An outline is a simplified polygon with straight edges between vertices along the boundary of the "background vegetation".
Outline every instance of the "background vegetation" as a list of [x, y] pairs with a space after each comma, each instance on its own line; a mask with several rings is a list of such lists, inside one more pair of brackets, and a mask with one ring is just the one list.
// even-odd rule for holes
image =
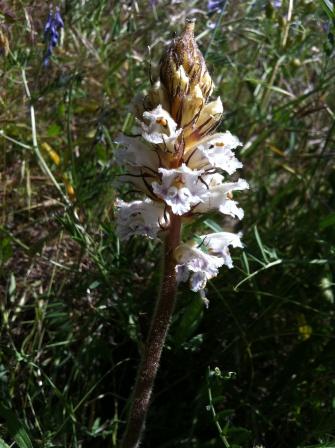
[[[210, 12], [206, 1], [157, 1], [65, 0], [59, 4], [65, 26], [48, 66], [42, 65], [46, 49], [43, 32], [50, 5], [38, 0], [0, 1], [0, 292], [1, 300], [0, 385], [0, 447], [115, 447], [124, 427], [126, 406], [156, 296], [159, 274], [160, 246], [139, 237], [121, 245], [115, 234], [113, 207], [118, 170], [114, 162], [114, 138], [119, 131], [132, 132], [130, 104], [135, 95], [149, 86], [149, 62], [151, 58], [153, 78], [163, 48], [189, 15], [197, 17], [198, 42], [205, 56], [226, 112], [220, 130], [228, 129], [246, 143], [239, 155], [244, 164], [243, 177], [250, 181], [251, 191], [237, 197], [246, 212], [240, 229], [244, 232], [245, 251], [234, 250], [235, 270], [223, 270], [208, 287], [209, 308], [184, 286], [180, 288], [178, 304], [158, 378], [143, 448], [264, 447], [268, 448], [335, 447], [334, 240], [335, 209], [334, 138], [334, 6], [332, 1], [286, 0], [275, 2], [257, 0], [221, 2], [221, 10]], [[233, 221], [216, 219], [220, 228], [239, 230]], [[202, 233], [198, 224], [185, 227], [185, 234]], [[210, 218], [199, 225], [208, 230], [217, 228]]]

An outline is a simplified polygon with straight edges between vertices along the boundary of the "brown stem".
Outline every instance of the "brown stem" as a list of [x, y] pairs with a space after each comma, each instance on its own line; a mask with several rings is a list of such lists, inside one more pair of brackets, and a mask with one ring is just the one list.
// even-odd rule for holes
[[174, 249], [180, 244], [181, 216], [171, 215], [171, 223], [165, 241], [163, 275], [160, 293], [152, 319], [150, 328], [141, 362], [137, 375], [127, 422], [127, 426], [121, 442], [120, 448], [135, 448], [139, 447], [150, 402], [151, 395], [168, 329], [170, 325], [171, 317], [175, 306], [177, 285], [176, 281], [175, 262], [173, 255]]

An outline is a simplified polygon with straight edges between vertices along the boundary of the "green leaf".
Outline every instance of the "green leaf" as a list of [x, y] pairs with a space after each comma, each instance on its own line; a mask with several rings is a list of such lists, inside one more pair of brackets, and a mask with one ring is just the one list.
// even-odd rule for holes
[[206, 219], [204, 222], [205, 225], [210, 229], [215, 232], [222, 232], [223, 230], [221, 226], [215, 221], [211, 219]]
[[198, 326], [202, 318], [204, 305], [203, 301], [198, 297], [194, 297], [185, 308], [183, 311], [183, 315], [175, 327], [174, 338], [176, 346], [179, 346], [188, 340], [192, 335]]
[[0, 264], [2, 264], [9, 260], [12, 257], [13, 253], [11, 245], [11, 239], [7, 237], [4, 238], [0, 240]]
[[256, 224], [254, 227], [254, 232], [256, 240], [262, 254], [263, 258], [265, 262], [265, 264], [268, 264], [269, 262], [269, 260], [266, 254], [262, 241], [260, 236]]
[[331, 226], [335, 225], [335, 212], [331, 213], [329, 215], [324, 218], [320, 220], [319, 225], [320, 229], [324, 229]]
[[105, 146], [101, 144], [97, 144], [95, 147], [96, 152], [97, 156], [97, 157], [101, 162], [105, 163], [108, 161], [108, 157], [107, 152]]
[[0, 448], [10, 448], [10, 447], [0, 436]]
[[15, 296], [16, 290], [16, 281], [15, 276], [12, 272], [10, 275], [10, 279], [8, 292], [10, 297], [11, 297]]
[[335, 13], [334, 4], [330, 1], [332, 0], [321, 0], [321, 4], [324, 10], [330, 19], [331, 19], [335, 18]]
[[[26, 430], [24, 426], [12, 411], [8, 408], [0, 404], [0, 415], [5, 419], [7, 426], [7, 430], [10, 435], [15, 441], [19, 448], [33, 448], [33, 446]], [[5, 448], [8, 445], [4, 445]]]
[[47, 130], [47, 136], [50, 137], [55, 137], [60, 135], [61, 133], [61, 127], [58, 125], [54, 123], [55, 124], [50, 125]]

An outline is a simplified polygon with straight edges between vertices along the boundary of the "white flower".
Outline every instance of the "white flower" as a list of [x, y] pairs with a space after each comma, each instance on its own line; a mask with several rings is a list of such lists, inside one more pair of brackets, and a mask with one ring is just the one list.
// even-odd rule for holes
[[188, 152], [187, 155], [189, 160], [187, 164], [191, 169], [201, 169], [218, 168], [224, 170], [230, 175], [243, 166], [241, 162], [237, 159], [232, 151], [235, 148], [242, 145], [238, 138], [234, 136], [228, 131], [213, 135], [210, 139], [206, 139], [203, 143], [199, 144], [192, 152]]
[[224, 178], [224, 176], [219, 173], [215, 172], [214, 174], [208, 174], [206, 173], [203, 177], [203, 178], [208, 186], [208, 188], [210, 188], [212, 189], [223, 184]]
[[193, 272], [190, 276], [190, 287], [192, 291], [197, 292], [203, 290], [206, 286], [208, 278], [205, 271], [200, 271], [198, 272]]
[[159, 166], [160, 161], [157, 153], [144, 143], [140, 141], [139, 137], [129, 137], [121, 134], [116, 137], [116, 142], [122, 146], [115, 152], [116, 162], [120, 165], [126, 165], [130, 167], [138, 167], [149, 168], [150, 170], [157, 171]]
[[166, 204], [170, 206], [174, 214], [182, 215], [190, 211], [192, 206], [202, 201], [201, 197], [207, 189], [206, 185], [200, 180], [203, 171], [199, 170], [191, 170], [183, 163], [181, 167], [174, 169], [159, 168], [162, 178], [161, 183], [155, 182], [152, 183], [153, 192], [160, 198], [164, 200]]
[[218, 184], [210, 187], [204, 194], [200, 196], [200, 203], [192, 210], [197, 213], [205, 213], [213, 210], [217, 210], [223, 214], [225, 214], [242, 219], [244, 215], [243, 210], [237, 206], [237, 202], [229, 198], [230, 193], [235, 190], [243, 190], [249, 188], [248, 183], [243, 179], [239, 179], [237, 182], [225, 183]]
[[228, 232], [220, 232], [201, 236], [201, 246], [207, 249], [208, 253], [196, 247], [191, 243], [183, 243], [179, 245], [175, 251], [177, 282], [185, 282], [189, 280], [191, 290], [196, 292], [204, 289], [208, 280], [218, 275], [218, 268], [225, 265], [229, 268], [233, 268], [233, 263], [229, 251], [229, 246], [243, 248], [240, 238], [241, 234], [235, 234]]
[[175, 251], [175, 258], [177, 262], [176, 269], [178, 282], [186, 282], [189, 278], [191, 289], [196, 292], [205, 288], [207, 280], [208, 280], [214, 277], [218, 274], [218, 268], [224, 264], [224, 260], [214, 255], [210, 255], [191, 245], [186, 243], [181, 243]]
[[159, 104], [154, 110], [144, 112], [143, 117], [144, 121], [140, 122], [142, 130], [142, 137], [150, 143], [155, 144], [162, 145], [161, 148], [164, 151], [173, 152], [174, 145], [176, 140], [182, 131], [182, 129], [177, 130], [177, 124], [166, 110]]
[[236, 234], [228, 232], [219, 232], [217, 233], [208, 234], [200, 237], [202, 242], [206, 248], [210, 253], [223, 259], [223, 263], [229, 268], [233, 267], [232, 259], [231, 258], [228, 247], [231, 246], [234, 248], [243, 248], [243, 245], [241, 241], [241, 234]]
[[121, 240], [126, 240], [135, 235], [144, 235], [150, 238], [155, 238], [159, 232], [169, 225], [169, 217], [161, 203], [151, 201], [149, 198], [144, 201], [134, 201], [127, 203], [121, 200], [116, 201], [117, 212], [116, 216], [117, 220], [117, 231]]

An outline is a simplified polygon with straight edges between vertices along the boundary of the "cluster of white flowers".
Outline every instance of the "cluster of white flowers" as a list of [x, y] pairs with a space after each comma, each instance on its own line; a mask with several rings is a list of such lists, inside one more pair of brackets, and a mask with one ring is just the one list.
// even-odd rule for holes
[[[243, 219], [243, 211], [232, 198], [232, 191], [248, 189], [248, 183], [242, 179], [232, 182], [227, 182], [225, 177], [243, 166], [233, 152], [242, 143], [228, 131], [221, 133], [211, 133], [216, 126], [223, 112], [222, 104], [220, 98], [210, 102], [206, 101], [213, 87], [207, 71], [201, 74], [205, 80], [201, 85], [201, 77], [192, 84], [192, 78], [184, 69], [183, 64], [175, 68], [170, 91], [163, 79], [152, 90], [149, 104], [155, 106], [150, 109], [143, 108], [137, 119], [139, 135], [132, 137], [121, 135], [116, 139], [119, 145], [116, 155], [116, 162], [125, 168], [126, 173], [122, 178], [133, 185], [136, 190], [145, 194], [148, 198], [127, 203], [120, 200], [116, 201], [118, 234], [123, 241], [134, 235], [142, 235], [152, 238], [158, 238], [168, 230], [172, 214], [188, 218], [215, 211], [239, 219]], [[193, 241], [180, 244], [175, 251], [177, 280], [182, 282], [189, 281], [192, 291], [203, 291], [207, 281], [217, 275], [219, 267], [225, 265], [230, 269], [233, 265], [228, 246], [242, 247], [240, 235], [227, 232], [221, 232], [201, 236], [198, 246]], [[178, 87], [184, 96], [180, 108], [176, 110]], [[174, 102], [168, 99], [172, 92]]]

